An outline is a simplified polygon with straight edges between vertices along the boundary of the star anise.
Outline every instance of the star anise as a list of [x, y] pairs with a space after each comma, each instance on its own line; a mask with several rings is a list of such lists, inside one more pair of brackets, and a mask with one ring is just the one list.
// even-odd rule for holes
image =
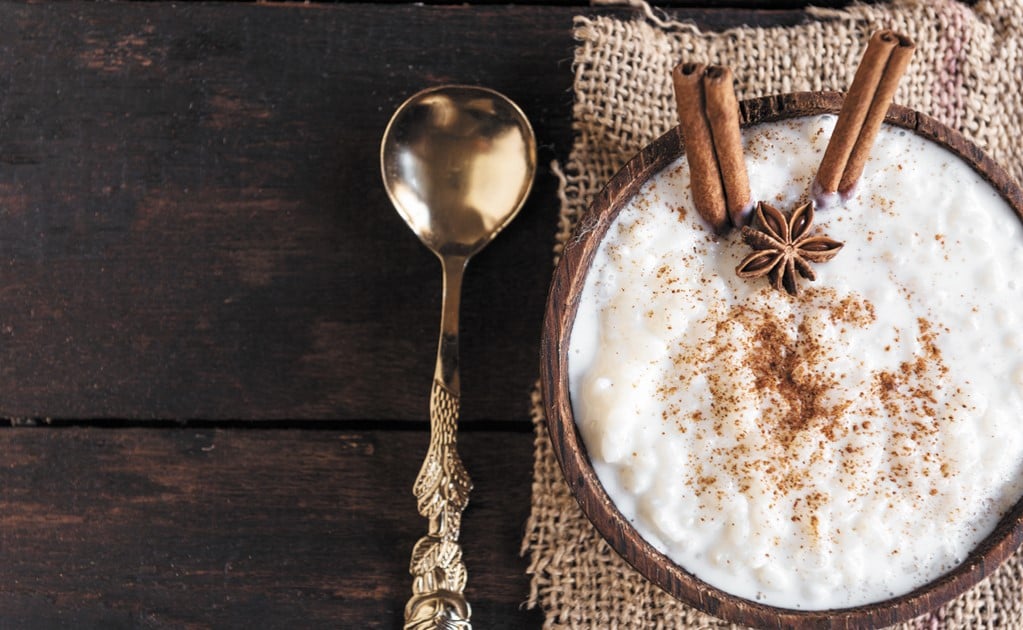
[[744, 259], [736, 269], [737, 276], [745, 278], [757, 278], [767, 275], [775, 288], [796, 296], [801, 293], [796, 278], [796, 273], [811, 281], [816, 280], [816, 275], [810, 264], [826, 262], [835, 256], [842, 247], [842, 243], [821, 235], [809, 236], [815, 213], [812, 204], [808, 203], [796, 208], [787, 220], [782, 212], [766, 203], [759, 202], [755, 214], [754, 227], [744, 226], [742, 232], [743, 240], [755, 250]]

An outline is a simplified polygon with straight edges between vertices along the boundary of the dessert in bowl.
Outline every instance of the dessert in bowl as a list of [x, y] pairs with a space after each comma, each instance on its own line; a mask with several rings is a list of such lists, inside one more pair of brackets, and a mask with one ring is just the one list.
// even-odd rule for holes
[[[542, 379], [550, 436], [566, 478], [586, 514], [614, 549], [648, 578], [678, 598], [725, 619], [755, 625], [881, 626], [924, 613], [976, 583], [1019, 547], [1023, 514], [1023, 442], [1015, 426], [1023, 412], [1023, 282], [1013, 274], [1023, 265], [1023, 194], [1006, 173], [961, 136], [916, 111], [892, 106], [858, 185], [842, 206], [817, 211], [811, 224], [793, 225], [801, 238], [827, 237], [845, 245], [829, 261], [811, 264], [815, 282], [798, 279], [798, 297], [774, 289], [767, 278], [744, 278], [735, 273], [752, 251], [738, 230], [718, 236], [694, 207], [681, 134], [673, 129], [635, 157], [595, 200], [555, 271], [545, 322]], [[803, 93], [743, 102], [743, 145], [752, 197], [787, 212], [804, 204], [842, 105], [840, 94]]]

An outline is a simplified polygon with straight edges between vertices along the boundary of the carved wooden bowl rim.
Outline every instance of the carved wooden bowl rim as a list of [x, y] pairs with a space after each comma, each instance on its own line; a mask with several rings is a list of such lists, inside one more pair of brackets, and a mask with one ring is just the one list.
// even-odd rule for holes
[[[700, 610], [732, 622], [754, 626], [789, 627], [870, 628], [898, 623], [929, 612], [970, 588], [992, 572], [1018, 548], [1023, 539], [1023, 497], [1019, 500], [961, 565], [937, 579], [905, 595], [868, 605], [821, 611], [803, 611], [770, 606], [735, 596], [704, 582], [670, 560], [642, 538], [611, 501], [596, 476], [574, 421], [568, 386], [567, 352], [586, 273], [609, 226], [643, 183], [683, 154], [683, 145], [677, 126], [643, 149], [616, 174], [593, 200], [568, 242], [553, 277], [546, 307], [541, 349], [541, 385], [550, 439], [566, 480], [586, 516], [612, 548], [645, 577], [676, 598]], [[944, 146], [969, 164], [1003, 196], [1023, 222], [1023, 192], [1007, 173], [966, 138], [930, 117], [898, 105], [892, 107], [885, 120]], [[740, 103], [743, 125], [838, 112], [843, 94], [834, 92], [802, 92], [751, 99]]]

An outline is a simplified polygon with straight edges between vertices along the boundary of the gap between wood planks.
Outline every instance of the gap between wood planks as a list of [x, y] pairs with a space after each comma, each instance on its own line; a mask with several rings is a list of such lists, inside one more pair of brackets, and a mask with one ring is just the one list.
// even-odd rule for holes
[[[160, 420], [102, 418], [82, 419], [30, 418], [7, 418], [7, 427], [0, 423], [0, 428], [54, 428], [77, 427], [108, 429], [128, 429], [132, 428], [153, 429], [208, 429], [277, 430], [288, 429], [310, 431], [349, 431], [356, 432], [379, 431], [429, 431], [429, 422], [405, 420], [206, 420], [199, 419], [185, 420]], [[531, 433], [534, 427], [525, 414], [520, 421], [512, 422], [505, 420], [474, 420], [459, 427], [459, 433]]]

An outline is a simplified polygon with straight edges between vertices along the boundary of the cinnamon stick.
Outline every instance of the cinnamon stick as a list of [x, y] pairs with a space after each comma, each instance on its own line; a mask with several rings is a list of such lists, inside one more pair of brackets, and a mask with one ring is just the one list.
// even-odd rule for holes
[[705, 68], [703, 64], [685, 63], [675, 67], [672, 72], [678, 114], [690, 171], [691, 190], [695, 208], [719, 235], [729, 229], [729, 222], [723, 185], [718, 168], [710, 124], [707, 118], [702, 77]]
[[739, 116], [739, 107], [734, 91], [732, 70], [724, 66], [710, 66], [705, 70], [703, 80], [706, 102], [706, 116], [709, 122], [728, 213], [732, 225], [740, 228], [748, 223], [753, 209], [746, 166], [743, 153]]
[[849, 194], [861, 175], [877, 134], [892, 101], [900, 79], [905, 72], [915, 49], [915, 44], [907, 37], [893, 33], [899, 42], [892, 50], [859, 135], [853, 148], [846, 167], [838, 186], [838, 191], [844, 195]]
[[872, 36], [855, 74], [854, 79], [846, 95], [834, 130], [824, 155], [814, 183], [815, 192], [830, 194], [837, 192], [848, 194], [860, 176], [878, 131], [890, 104], [899, 80], [904, 72], [914, 49], [912, 40], [888, 30], [880, 30]]

